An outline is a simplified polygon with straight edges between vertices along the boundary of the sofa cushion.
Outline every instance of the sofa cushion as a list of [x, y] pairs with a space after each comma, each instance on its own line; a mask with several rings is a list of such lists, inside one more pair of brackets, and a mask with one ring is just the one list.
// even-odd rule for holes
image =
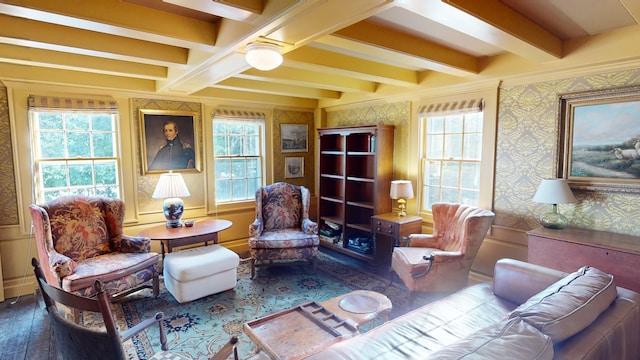
[[617, 296], [617, 291], [612, 276], [592, 267], [585, 266], [553, 284], [546, 289], [532, 297], [517, 308], [510, 314], [510, 318], [520, 317], [524, 320], [552, 338], [553, 342], [560, 342], [574, 335], [592, 323], [601, 313], [607, 309]]
[[553, 343], [550, 338], [519, 318], [514, 318], [489, 326], [438, 351], [429, 356], [429, 360], [482, 359], [491, 359], [512, 358], [517, 354], [517, 358], [534, 360], [543, 359], [552, 359], [554, 355]]

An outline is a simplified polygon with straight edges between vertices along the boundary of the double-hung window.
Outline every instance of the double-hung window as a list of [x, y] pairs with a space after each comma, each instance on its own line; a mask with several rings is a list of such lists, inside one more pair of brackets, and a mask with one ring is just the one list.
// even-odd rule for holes
[[213, 155], [214, 161], [215, 195], [216, 203], [227, 203], [254, 199], [255, 192], [264, 182], [264, 151], [265, 115], [260, 113], [237, 111], [215, 112], [212, 125], [213, 133]]
[[119, 154], [117, 143], [118, 135], [117, 128], [117, 104], [113, 101], [99, 101], [79, 99], [69, 99], [35, 96], [29, 96], [29, 112], [32, 137], [35, 177], [36, 201], [45, 202], [62, 195], [74, 195], [120, 197]]
[[419, 112], [421, 131], [421, 189], [420, 212], [429, 212], [434, 202], [448, 202], [479, 206], [480, 193], [483, 128], [483, 121], [482, 100], [467, 101], [430, 105], [421, 108]]

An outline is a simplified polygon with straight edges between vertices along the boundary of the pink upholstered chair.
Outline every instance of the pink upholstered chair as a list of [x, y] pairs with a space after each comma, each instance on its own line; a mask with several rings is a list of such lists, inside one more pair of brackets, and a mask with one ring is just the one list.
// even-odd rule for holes
[[154, 296], [158, 295], [158, 254], [150, 251], [150, 238], [128, 236], [123, 233], [124, 202], [119, 199], [77, 196], [63, 196], [44, 204], [30, 206], [39, 260], [42, 265], [42, 270], [48, 283], [80, 296], [92, 297], [97, 294], [93, 286], [96, 279], [100, 279], [106, 291], [116, 299], [148, 286], [151, 280]]
[[460, 289], [467, 285], [469, 271], [477, 253], [493, 221], [494, 213], [484, 209], [460, 204], [446, 203], [435, 203], [432, 207], [434, 230], [433, 234], [413, 234], [409, 236], [407, 246], [394, 248], [392, 259], [392, 268], [412, 293], [411, 301], [415, 291], [430, 292], [452, 292]]
[[286, 183], [280, 182], [257, 189], [255, 197], [256, 205], [256, 218], [249, 228], [249, 248], [252, 259], [251, 264], [251, 277], [255, 277], [255, 267], [260, 266], [289, 265], [304, 263], [311, 263], [315, 272], [319, 240], [317, 223], [309, 219], [310, 194], [307, 188]]

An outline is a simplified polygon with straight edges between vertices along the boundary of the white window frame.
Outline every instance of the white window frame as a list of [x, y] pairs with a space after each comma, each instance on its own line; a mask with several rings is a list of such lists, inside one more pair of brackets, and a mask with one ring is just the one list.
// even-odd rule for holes
[[[216, 184], [217, 182], [215, 165], [216, 159], [223, 158], [227, 158], [231, 159], [244, 157], [245, 158], [254, 157], [259, 159], [261, 170], [258, 187], [266, 185], [266, 170], [267, 166], [266, 155], [266, 147], [265, 145], [267, 136], [266, 132], [266, 118], [256, 118], [248, 117], [244, 118], [237, 116], [229, 117], [215, 114], [210, 123], [211, 125], [211, 150], [209, 155], [212, 157], [212, 167], [211, 176], [213, 187], [213, 195], [214, 207], [223, 206], [251, 203], [253, 205], [255, 192], [247, 190], [247, 197], [242, 199], [217, 200]], [[227, 156], [217, 156], [214, 154], [215, 144], [213, 144], [214, 138], [214, 123], [218, 121], [237, 123], [251, 123], [258, 124], [260, 128], [259, 150], [260, 154], [256, 156], [235, 156], [231, 155]], [[232, 188], [230, 191], [233, 192]]]
[[[482, 150], [480, 164], [480, 189], [478, 206], [489, 210], [493, 208], [494, 171], [495, 167], [496, 126], [497, 122], [497, 106], [498, 96], [497, 89], [491, 89], [448, 96], [436, 97], [421, 101], [417, 107], [418, 109], [429, 104], [452, 102], [471, 99], [478, 99], [482, 98], [484, 101], [483, 111]], [[413, 163], [418, 165], [416, 177], [417, 181], [416, 202], [416, 209], [419, 215], [426, 216], [427, 220], [431, 215], [431, 210], [423, 210], [423, 205], [422, 201], [423, 197], [422, 181], [424, 174], [422, 161], [425, 156], [424, 149], [426, 149], [424, 131], [420, 114], [416, 113], [416, 125], [415, 129], [418, 133], [418, 146], [421, 151], [415, 152], [416, 155]]]
[[[106, 187], [96, 183], [95, 173], [91, 184], [81, 185], [71, 185], [71, 176], [68, 171], [70, 167], [77, 164], [90, 164], [92, 168], [101, 162], [115, 162], [116, 171], [115, 176], [115, 184], [107, 187], [116, 187], [116, 198], [122, 198], [123, 192], [121, 181], [121, 165], [119, 120], [118, 114], [107, 110], [84, 110], [57, 108], [59, 109], [32, 109], [28, 111], [30, 123], [31, 133], [30, 142], [32, 146], [32, 156], [34, 176], [34, 197], [36, 202], [42, 203], [52, 199], [45, 199], [45, 192], [43, 180], [43, 175], [41, 171], [41, 165], [46, 163], [55, 164], [60, 164], [66, 168], [65, 179], [66, 177], [65, 185], [59, 187], [60, 195], [81, 194], [91, 196], [104, 196], [106, 195], [98, 193], [99, 189]], [[35, 125], [39, 113], [57, 113], [66, 118], [69, 114], [106, 115], [111, 117], [113, 124], [113, 143], [114, 151], [113, 156], [107, 157], [92, 156], [88, 157], [71, 157], [67, 156], [56, 158], [43, 158], [39, 152], [40, 146], [39, 132]], [[68, 134], [75, 133], [89, 133], [91, 139], [93, 139], [92, 133], [101, 132], [90, 129], [85, 131], [71, 130], [66, 127], [60, 131], [66, 140]]]
[[[428, 211], [431, 205], [426, 203], [429, 194], [438, 196], [436, 202], [447, 201], [475, 206], [479, 206], [481, 156], [465, 156], [468, 145], [466, 137], [476, 135], [482, 136], [482, 129], [470, 129], [465, 125], [475, 117], [484, 118], [484, 113], [480, 111], [471, 113], [456, 113], [430, 116], [426, 115], [420, 116], [420, 127], [424, 145], [421, 149], [421, 171], [423, 175], [435, 163], [439, 164], [440, 184], [425, 183], [424, 177], [421, 177], [419, 183], [424, 195], [420, 200], [420, 212]], [[477, 182], [470, 187], [464, 187], [464, 165], [472, 165], [477, 166]], [[448, 166], [454, 166], [457, 173], [457, 183], [448, 183], [443, 178]], [[453, 137], [459, 137], [461, 141], [460, 154], [451, 154], [447, 151]], [[436, 143], [440, 148], [441, 156], [434, 156], [431, 152], [435, 146], [423, 138], [432, 139], [437, 136], [441, 141]], [[442, 122], [442, 132], [430, 133], [428, 129], [432, 129], [431, 122]], [[460, 129], [453, 130], [448, 127], [456, 117], [460, 122]], [[476, 201], [469, 202], [469, 198], [464, 196], [465, 192], [475, 194]], [[452, 193], [456, 194], [456, 199], [451, 199]], [[482, 145], [481, 141], [478, 145], [480, 153]], [[445, 196], [446, 191], [449, 195]]]

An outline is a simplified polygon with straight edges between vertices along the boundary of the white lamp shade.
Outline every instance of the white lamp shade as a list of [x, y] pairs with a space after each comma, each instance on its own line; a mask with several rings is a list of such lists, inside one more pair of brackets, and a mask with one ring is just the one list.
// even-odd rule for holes
[[158, 183], [152, 196], [152, 198], [170, 198], [189, 197], [190, 193], [180, 173], [174, 173], [173, 172], [169, 173], [161, 174]]
[[412, 185], [411, 181], [407, 180], [395, 180], [391, 182], [390, 193], [390, 199], [410, 199], [414, 197]]
[[553, 204], [576, 203], [577, 201], [567, 183], [566, 179], [543, 179], [538, 188], [532, 200], [540, 203]]
[[246, 61], [253, 67], [259, 70], [266, 71], [274, 69], [281, 65], [283, 58], [281, 54], [280, 48], [277, 44], [258, 42], [248, 44], [245, 57]]

